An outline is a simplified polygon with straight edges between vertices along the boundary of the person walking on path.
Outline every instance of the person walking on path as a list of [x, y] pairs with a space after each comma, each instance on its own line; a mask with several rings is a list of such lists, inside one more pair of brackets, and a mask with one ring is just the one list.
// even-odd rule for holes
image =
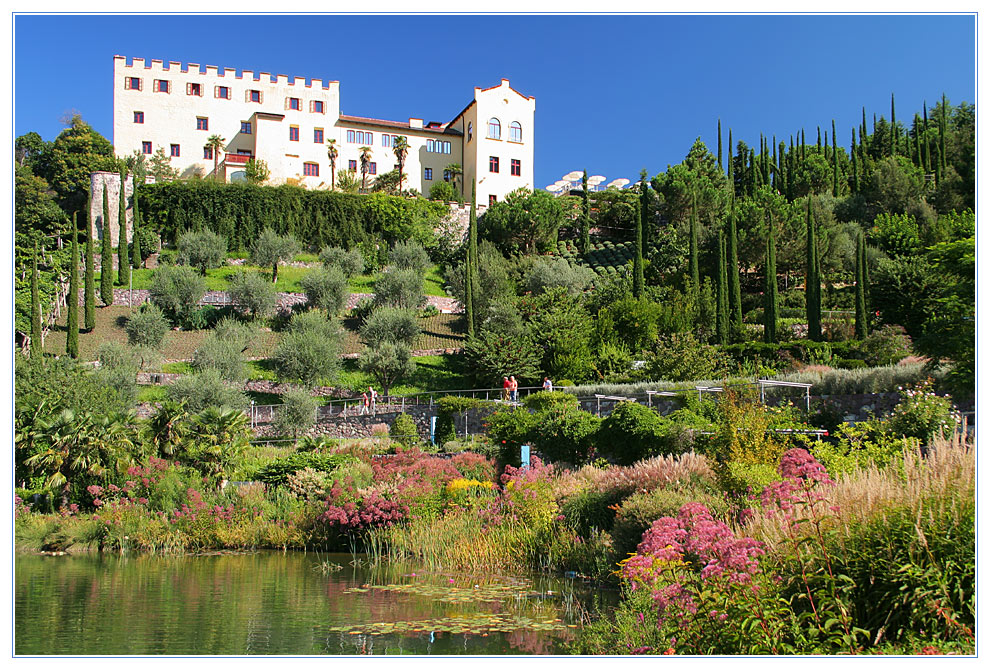
[[510, 400], [511, 392], [511, 384], [508, 377], [503, 377], [503, 389], [502, 400], [506, 402]]
[[369, 413], [369, 407], [370, 399], [368, 393], [365, 391], [362, 395], [362, 406], [360, 412], [361, 415], [365, 415]]
[[368, 394], [370, 402], [370, 409], [372, 414], [374, 415], [376, 411], [376, 403], [378, 394], [371, 385], [368, 388]]
[[511, 398], [512, 402], [517, 402], [518, 398], [518, 383], [514, 376], [510, 376], [510, 390]]
[[551, 380], [547, 377], [545, 377], [543, 383], [543, 391], [553, 392], [553, 384]]

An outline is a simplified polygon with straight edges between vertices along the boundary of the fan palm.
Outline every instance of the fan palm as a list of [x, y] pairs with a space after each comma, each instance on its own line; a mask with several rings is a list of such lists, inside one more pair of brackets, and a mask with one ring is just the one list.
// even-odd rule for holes
[[403, 167], [409, 148], [408, 142], [406, 136], [397, 136], [393, 142], [393, 151], [396, 157], [398, 173], [398, 191], [401, 195], [402, 190], [403, 174]]
[[327, 154], [330, 162], [331, 180], [331, 191], [334, 190], [335, 186], [334, 180], [336, 171], [336, 160], [338, 156], [338, 150], [336, 144], [336, 139], [330, 139], [327, 143]]
[[359, 148], [360, 155], [361, 187], [362, 191], [366, 191], [366, 178], [370, 168], [371, 156], [371, 147], [364, 146]]
[[249, 444], [250, 438], [249, 421], [247, 415], [241, 411], [210, 407], [194, 417], [189, 436], [195, 444], [195, 456], [196, 466], [220, 488], [228, 472]]
[[144, 425], [144, 436], [147, 443], [152, 446], [157, 454], [168, 456], [174, 456], [186, 438], [189, 431], [189, 414], [187, 410], [185, 401], [165, 400], [157, 411]]
[[213, 178], [216, 182], [217, 177], [219, 154], [224, 149], [225, 139], [215, 133], [209, 137], [205, 146], [213, 151], [214, 167]]

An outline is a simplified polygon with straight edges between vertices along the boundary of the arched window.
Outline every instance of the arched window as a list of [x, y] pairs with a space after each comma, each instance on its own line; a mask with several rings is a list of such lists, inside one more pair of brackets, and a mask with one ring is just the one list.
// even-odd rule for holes
[[522, 142], [522, 132], [521, 125], [518, 121], [513, 121], [510, 125], [510, 133], [509, 140], [515, 142]]
[[489, 120], [488, 125], [488, 138], [497, 140], [500, 139], [501, 126], [499, 120], [493, 117]]

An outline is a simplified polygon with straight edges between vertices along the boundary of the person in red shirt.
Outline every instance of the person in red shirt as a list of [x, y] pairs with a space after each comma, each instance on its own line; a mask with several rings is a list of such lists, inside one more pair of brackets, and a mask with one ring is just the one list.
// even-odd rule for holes
[[510, 398], [511, 385], [509, 381], [508, 377], [503, 377], [503, 388], [502, 401], [508, 401]]

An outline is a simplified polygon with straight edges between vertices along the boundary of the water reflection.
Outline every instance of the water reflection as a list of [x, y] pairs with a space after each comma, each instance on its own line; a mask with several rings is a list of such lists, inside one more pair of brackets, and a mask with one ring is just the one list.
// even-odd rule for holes
[[[258, 553], [185, 557], [79, 555], [64, 557], [18, 556], [15, 561], [15, 654], [228, 654], [546, 654], [559, 652], [561, 643], [577, 633], [583, 610], [594, 614], [599, 606], [612, 602], [611, 594], [592, 592], [572, 580], [427, 572], [412, 565], [352, 565], [350, 554]], [[320, 568], [324, 563], [341, 568], [330, 572]]]

